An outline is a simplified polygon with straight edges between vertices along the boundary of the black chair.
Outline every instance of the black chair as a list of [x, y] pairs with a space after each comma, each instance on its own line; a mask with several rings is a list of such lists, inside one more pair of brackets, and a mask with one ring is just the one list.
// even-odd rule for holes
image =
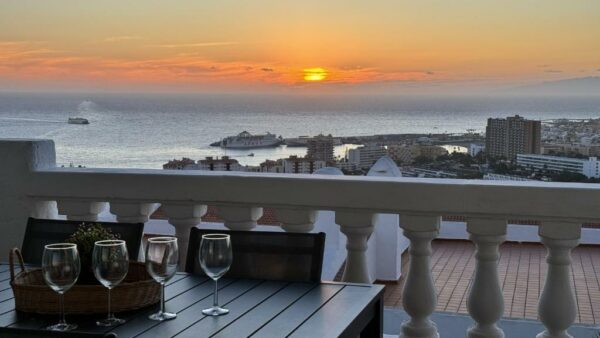
[[88, 222], [61, 220], [54, 220], [29, 218], [22, 246], [21, 252], [25, 263], [36, 265], [41, 265], [41, 261], [45, 244], [49, 244], [62, 242], [77, 230], [78, 226], [82, 223], [98, 223], [111, 230], [114, 234], [119, 234], [121, 239], [126, 241], [130, 259], [137, 261], [143, 233], [144, 223], [123, 223], [101, 222]]
[[93, 333], [69, 332], [63, 332], [43, 330], [32, 329], [28, 329], [5, 327], [0, 327], [0, 337], [5, 338], [52, 338], [56, 337], [73, 338], [117, 338], [117, 334], [113, 333]]
[[319, 282], [321, 278], [325, 239], [325, 233], [297, 233], [250, 231], [223, 231], [192, 228], [191, 231], [186, 264], [186, 272], [205, 275], [200, 266], [198, 254], [202, 235], [206, 234], [225, 233], [231, 236], [233, 259], [232, 266], [224, 277], [237, 278], [260, 279], [287, 281], [312, 282]]

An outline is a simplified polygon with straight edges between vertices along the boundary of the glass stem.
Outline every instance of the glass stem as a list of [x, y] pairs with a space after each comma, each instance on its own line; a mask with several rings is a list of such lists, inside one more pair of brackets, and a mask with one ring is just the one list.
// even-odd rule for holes
[[112, 319], [113, 316], [111, 312], [111, 288], [108, 288], [108, 315], [107, 319], [109, 320]]
[[160, 313], [165, 313], [165, 284], [163, 281], [161, 284], [161, 298]]
[[65, 315], [64, 302], [64, 293], [60, 292], [62, 293], [59, 293], [59, 307], [60, 315], [59, 324], [64, 325], [66, 325]]
[[218, 307], [218, 285], [217, 283], [218, 279], [213, 280], [215, 281], [214, 286], [214, 290], [213, 305], [215, 308]]

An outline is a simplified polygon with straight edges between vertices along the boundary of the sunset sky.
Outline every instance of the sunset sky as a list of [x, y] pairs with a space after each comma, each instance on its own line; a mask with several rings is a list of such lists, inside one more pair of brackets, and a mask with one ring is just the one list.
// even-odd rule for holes
[[310, 0], [296, 1], [274, 0], [189, 0], [160, 1], [0, 0], [0, 90], [84, 90], [289, 91], [402, 91], [418, 89], [426, 91], [456, 88], [495, 88], [553, 80], [600, 75], [600, 0], [521, 0], [517, 1], [465, 0], [414, 1], [392, 0]]

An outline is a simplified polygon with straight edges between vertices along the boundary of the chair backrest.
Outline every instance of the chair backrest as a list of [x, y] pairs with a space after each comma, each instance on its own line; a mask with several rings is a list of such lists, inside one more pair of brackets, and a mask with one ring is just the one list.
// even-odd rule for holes
[[36, 265], [40, 265], [45, 245], [49, 244], [62, 242], [77, 230], [78, 226], [82, 223], [97, 223], [109, 229], [115, 234], [119, 234], [121, 239], [126, 241], [130, 259], [137, 260], [143, 234], [144, 223], [123, 223], [101, 222], [88, 222], [61, 220], [54, 220], [29, 218], [26, 229], [21, 251], [25, 263]]
[[319, 282], [321, 278], [325, 239], [325, 233], [296, 233], [252, 231], [227, 231], [192, 228], [191, 231], [186, 264], [186, 272], [204, 275], [199, 263], [199, 250], [202, 234], [225, 233], [230, 235], [233, 255], [233, 261], [230, 269], [224, 277], [311, 282]]
[[44, 330], [32, 329], [28, 329], [5, 327], [0, 327], [0, 337], [5, 338], [52, 338], [56, 337], [73, 338], [117, 338], [116, 333], [92, 333], [70, 332], [71, 331], [64, 332]]

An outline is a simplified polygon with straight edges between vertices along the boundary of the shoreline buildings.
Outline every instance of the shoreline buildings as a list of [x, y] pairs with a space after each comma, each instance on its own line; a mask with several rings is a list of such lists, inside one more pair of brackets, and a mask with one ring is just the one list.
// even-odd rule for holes
[[500, 118], [489, 118], [486, 129], [486, 141], [485, 150], [488, 157], [503, 157], [510, 160], [514, 160], [518, 154], [540, 154], [541, 150], [541, 121], [532, 120], [528, 120], [516, 114], [514, 117]]
[[227, 156], [222, 156], [221, 158], [209, 156], [202, 160], [195, 161], [188, 158], [184, 158], [181, 160], [172, 160], [163, 165], [163, 169], [178, 170], [196, 170], [219, 171], [247, 171], [247, 167], [241, 165], [238, 161]]
[[311, 138], [307, 140], [307, 157], [316, 160], [324, 161], [330, 163], [334, 161], [334, 137], [330, 134], [326, 136], [322, 134]]

